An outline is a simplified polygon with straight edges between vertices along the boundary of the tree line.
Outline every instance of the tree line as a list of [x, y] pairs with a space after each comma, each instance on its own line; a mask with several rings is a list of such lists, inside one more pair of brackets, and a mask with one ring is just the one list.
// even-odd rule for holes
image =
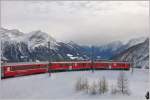
[[109, 84], [106, 78], [107, 77], [102, 76], [104, 77], [98, 79], [98, 81], [95, 81], [95, 80], [91, 82], [89, 82], [89, 80], [87, 78], [79, 77], [76, 82], [75, 85], [75, 89], [77, 92], [82, 91], [83, 91], [89, 94], [93, 95], [100, 94], [100, 95], [110, 92], [112, 94], [123, 94], [128, 95], [130, 94], [129, 89], [130, 91], [129, 86], [129, 82], [125, 74], [123, 73], [125, 72], [121, 72], [118, 77], [117, 80], [118, 81], [114, 84], [112, 84], [112, 82], [110, 87]]

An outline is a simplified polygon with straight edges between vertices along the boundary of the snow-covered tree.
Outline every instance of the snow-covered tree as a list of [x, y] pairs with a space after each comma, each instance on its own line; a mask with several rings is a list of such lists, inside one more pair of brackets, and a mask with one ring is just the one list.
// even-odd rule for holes
[[87, 78], [80, 78], [82, 77], [78, 78], [76, 84], [75, 85], [76, 91], [86, 90], [88, 92], [89, 85], [88, 82]]
[[98, 90], [100, 94], [103, 94], [107, 92], [108, 90], [108, 84], [104, 76], [100, 81], [99, 79], [98, 86]]
[[80, 78], [78, 78], [76, 83], [75, 86], [76, 91], [81, 91], [82, 89], [82, 85], [81, 87], [82, 83], [82, 79]]
[[97, 85], [95, 81], [94, 81], [90, 87], [90, 91], [89, 89], [90, 93], [90, 94], [94, 95], [97, 94]]
[[128, 81], [127, 77], [125, 76], [124, 72], [121, 72], [118, 77], [117, 83], [118, 91], [123, 94], [129, 94]]
[[103, 90], [102, 91], [103, 87], [102, 89], [103, 86], [103, 84], [101, 80], [102, 79], [99, 79], [98, 84], [98, 92], [101, 94]]
[[83, 89], [88, 93], [89, 87], [88, 79], [86, 78], [84, 78], [82, 85], [83, 85]]
[[116, 94], [118, 92], [116, 86], [112, 85], [111, 86], [111, 94]]

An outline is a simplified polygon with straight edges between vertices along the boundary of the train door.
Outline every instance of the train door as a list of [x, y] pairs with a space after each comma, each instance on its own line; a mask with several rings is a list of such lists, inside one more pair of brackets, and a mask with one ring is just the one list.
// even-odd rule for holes
[[69, 70], [72, 70], [72, 64], [69, 65]]
[[77, 69], [78, 64], [79, 63], [75, 62], [73, 68], [73, 70]]
[[112, 67], [110, 63], [109, 65], [109, 69], [113, 68]]

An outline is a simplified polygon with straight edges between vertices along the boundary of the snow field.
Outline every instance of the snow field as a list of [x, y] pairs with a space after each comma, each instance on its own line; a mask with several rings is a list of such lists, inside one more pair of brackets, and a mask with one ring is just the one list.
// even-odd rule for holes
[[[148, 70], [144, 70], [136, 69], [132, 75], [130, 71], [125, 71], [126, 76], [128, 77], [129, 83], [129, 88], [131, 93], [130, 96], [122, 95], [113, 95], [110, 93], [112, 84], [115, 85], [117, 84], [117, 78], [120, 72], [121, 71], [107, 70], [102, 70], [96, 71], [93, 73], [90, 71], [67, 72], [56, 73], [52, 73], [52, 74], [51, 78], [46, 72], [46, 74], [42, 74], [26, 76], [12, 78], [1, 80], [0, 84], [0, 93], [1, 99], [53, 99], [51, 100], [58, 99], [83, 99], [90, 99], [95, 100], [93, 99], [114, 100], [145, 100], [145, 94], [148, 89], [149, 83], [149, 74]], [[79, 77], [84, 77], [88, 79], [89, 83], [91, 83], [94, 81], [98, 82], [97, 81], [104, 76], [105, 77], [108, 83], [109, 88], [109, 92], [103, 95], [95, 94], [97, 95], [92, 95], [88, 94], [85, 92], [79, 92], [75, 91], [75, 86], [76, 82]]]

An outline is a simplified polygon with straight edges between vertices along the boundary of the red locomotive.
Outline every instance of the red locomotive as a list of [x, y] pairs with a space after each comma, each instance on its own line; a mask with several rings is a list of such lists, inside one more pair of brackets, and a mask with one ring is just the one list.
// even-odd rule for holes
[[19, 76], [26, 75], [36, 74], [40, 73], [44, 73], [48, 72], [49, 69], [52, 72], [69, 71], [82, 70], [92, 70], [90, 69], [99, 70], [103, 69], [107, 70], [105, 69], [114, 70], [129, 70], [130, 66], [130, 63], [126, 62], [107, 61], [94, 61], [92, 64], [91, 61], [79, 61], [73, 62], [75, 61], [71, 61], [69, 62], [52, 62], [51, 61], [50, 66], [48, 62], [30, 62], [14, 63], [6, 63], [1, 66], [1, 77], [3, 78]]

